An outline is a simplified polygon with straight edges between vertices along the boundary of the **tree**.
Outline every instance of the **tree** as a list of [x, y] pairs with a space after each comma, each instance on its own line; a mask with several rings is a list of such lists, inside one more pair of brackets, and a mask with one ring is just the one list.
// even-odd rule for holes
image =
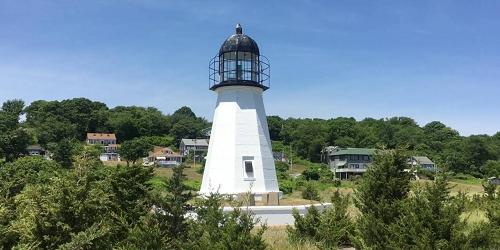
[[12, 161], [18, 158], [22, 155], [26, 153], [26, 147], [30, 144], [32, 140], [31, 135], [27, 131], [27, 130], [21, 127], [19, 121], [20, 115], [23, 114], [24, 102], [21, 100], [14, 99], [16, 100], [9, 100], [3, 103], [0, 112], [0, 157], [5, 157], [6, 161]]
[[53, 160], [60, 164], [62, 167], [66, 168], [70, 168], [72, 165], [72, 158], [76, 151], [77, 146], [78, 142], [74, 142], [73, 140], [67, 139], [63, 139], [57, 143], [52, 145], [52, 149], [51, 150], [53, 155], [52, 156]]
[[4, 134], [0, 135], [0, 146], [1, 152], [5, 157], [6, 161], [12, 161], [18, 158], [22, 155], [26, 153], [26, 148], [32, 141], [31, 135], [23, 128], [17, 128], [17, 129], [9, 131]]
[[281, 134], [281, 130], [283, 125], [283, 120], [281, 117], [277, 116], [267, 116], [267, 121], [269, 130], [270, 138], [270, 139], [274, 141], [278, 141], [282, 140]]
[[402, 249], [462, 249], [466, 242], [466, 236], [463, 232], [466, 224], [460, 217], [464, 211], [466, 198], [463, 193], [455, 197], [450, 197], [447, 176], [442, 174], [438, 174], [433, 183], [425, 185], [423, 189], [418, 189], [414, 190], [414, 195], [404, 200], [402, 208], [402, 214], [396, 223], [390, 225], [391, 237], [387, 248]]
[[403, 201], [407, 196], [410, 189], [410, 175], [403, 170], [407, 167], [407, 154], [403, 151], [399, 149], [380, 152], [374, 157], [374, 162], [364, 175], [359, 185], [355, 190], [355, 204], [361, 214], [357, 222], [357, 240], [356, 244], [360, 247], [365, 248], [384, 249], [390, 243], [392, 233], [389, 228], [402, 216], [401, 206]]
[[174, 124], [182, 120], [187, 119], [193, 119], [197, 118], [195, 114], [189, 107], [185, 106], [183, 106], [174, 112], [171, 117]]
[[133, 165], [138, 160], [143, 157], [146, 157], [153, 146], [146, 141], [142, 139], [134, 139], [132, 140], [126, 141], [122, 143], [120, 148], [119, 149], [119, 153], [122, 158], [126, 160], [128, 166], [131, 161]]
[[486, 177], [500, 177], [500, 161], [498, 161], [488, 160], [481, 168], [481, 173]]
[[183, 182], [186, 180], [186, 176], [183, 172], [184, 167], [182, 165], [173, 169], [173, 174], [167, 183], [167, 187], [168, 193], [162, 206], [168, 213], [165, 214], [164, 218], [169, 236], [176, 242], [172, 245], [180, 245], [187, 236], [188, 224], [185, 215], [192, 210], [191, 206], [187, 203], [193, 196]]
[[[231, 211], [226, 213], [222, 211], [223, 200], [221, 195], [217, 194], [212, 194], [197, 202], [195, 206], [195, 211], [197, 215], [196, 220], [191, 221], [189, 233], [189, 239], [184, 247], [186, 249], [266, 249], [267, 246], [263, 238], [263, 234], [267, 228], [266, 224], [261, 224], [259, 218], [255, 218], [254, 214], [250, 211], [237, 207], [233, 207]], [[260, 223], [259, 229], [254, 227]]]
[[337, 189], [332, 197], [332, 206], [321, 212], [314, 206], [310, 206], [307, 210], [307, 213], [303, 216], [300, 215], [297, 210], [293, 210], [294, 223], [294, 227], [288, 226], [287, 228], [287, 232], [289, 240], [294, 243], [303, 243], [307, 241], [312, 243], [322, 249], [335, 249], [342, 246], [350, 245], [353, 232], [354, 232], [354, 225], [350, 219], [347, 208], [350, 204], [349, 196], [342, 196]]
[[317, 189], [315, 185], [310, 182], [307, 182], [302, 193], [302, 198], [309, 200], [314, 200], [319, 201], [320, 199], [320, 197]]
[[196, 119], [192, 118], [188, 118], [180, 120], [178, 122], [174, 124], [170, 132], [171, 135], [175, 138], [176, 142], [181, 142], [179, 141], [183, 138], [197, 138], [201, 136], [202, 136], [201, 132], [205, 125], [201, 122]]
[[107, 123], [108, 131], [112, 131], [116, 134], [118, 141], [124, 141], [143, 136], [162, 136], [167, 134], [171, 127], [171, 122], [170, 118], [162, 114], [158, 109], [149, 107], [147, 108], [133, 106], [129, 107], [119, 106], [110, 110]]
[[80, 140], [84, 139], [87, 132], [96, 132], [105, 130], [105, 126], [107, 118], [106, 114], [108, 109], [104, 103], [92, 101], [85, 98], [75, 98], [61, 101], [45, 101], [41, 100], [32, 102], [26, 109], [26, 122], [29, 127], [36, 128], [37, 136], [39, 143], [43, 145], [52, 142], [58, 142], [63, 139], [75, 138]]
[[[103, 173], [103, 166], [101, 162], [85, 152], [76, 160], [74, 170], [62, 172], [53, 176], [44, 182], [26, 186], [16, 199], [18, 219], [12, 222], [12, 229], [19, 234], [18, 248], [25, 248], [29, 246], [35, 246], [39, 248], [53, 248], [76, 241], [85, 248], [109, 248], [112, 237], [120, 231], [112, 224], [113, 213], [119, 214], [112, 201], [113, 194], [109, 188], [110, 186], [105, 180]], [[87, 241], [82, 242], [86, 235], [93, 235]]]

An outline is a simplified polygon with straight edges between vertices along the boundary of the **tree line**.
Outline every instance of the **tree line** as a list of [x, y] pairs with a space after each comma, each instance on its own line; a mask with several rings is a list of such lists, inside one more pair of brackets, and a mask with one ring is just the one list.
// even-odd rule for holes
[[[396, 117], [384, 119], [368, 118], [358, 121], [353, 118], [340, 117], [329, 119], [302, 119], [292, 118], [284, 119], [278, 116], [268, 116], [268, 123], [271, 140], [278, 142], [291, 148], [294, 155], [313, 162], [320, 162], [322, 149], [326, 146], [381, 148], [390, 149], [406, 147], [412, 155], [425, 155], [442, 167], [458, 173], [467, 173], [479, 177], [500, 176], [500, 131], [494, 135], [480, 135], [462, 136], [455, 130], [438, 121], [431, 122], [421, 127], [413, 119], [406, 117]], [[84, 140], [87, 132], [108, 132], [115, 133], [120, 144], [131, 139], [145, 138], [150, 142], [159, 142], [163, 146], [177, 146], [181, 138], [204, 138], [211, 125], [206, 119], [196, 116], [190, 108], [182, 107], [169, 115], [151, 107], [123, 106], [109, 108], [103, 103], [83, 98], [75, 98], [61, 101], [53, 101], [37, 100], [26, 106], [22, 100], [11, 100], [4, 102], [0, 111], [0, 156], [10, 161], [25, 153], [25, 146], [31, 143], [37, 143], [53, 151], [66, 151], [69, 146], [58, 148], [65, 144]], [[25, 115], [25, 121], [20, 121], [21, 115]]]
[[480, 135], [462, 136], [455, 130], [438, 121], [431, 122], [423, 126], [419, 126], [413, 119], [406, 117], [396, 117], [384, 119], [378, 119], [368, 118], [358, 121], [353, 118], [340, 117], [329, 119], [299, 119], [293, 118], [283, 119], [278, 116], [268, 116], [268, 123], [271, 140], [280, 141], [287, 145], [291, 146], [292, 150], [302, 158], [315, 162], [320, 162], [322, 149], [326, 146], [353, 147], [384, 149], [406, 148], [413, 155], [420, 155], [427, 156], [441, 167], [457, 173], [465, 173], [478, 177], [500, 176], [500, 132], [493, 135]]
[[[31, 144], [39, 144], [53, 152], [56, 158], [61, 158], [62, 165], [70, 165], [69, 156], [77, 150], [82, 150], [78, 146], [86, 137], [86, 133], [99, 132], [116, 134], [118, 142], [122, 143], [131, 140], [141, 138], [160, 146], [177, 146], [181, 138], [196, 138], [205, 137], [204, 131], [211, 126], [203, 117], [197, 117], [189, 107], [181, 107], [170, 115], [164, 114], [154, 107], [120, 106], [109, 108], [103, 103], [89, 100], [85, 98], [75, 98], [61, 101], [53, 101], [37, 100], [26, 106], [22, 100], [9, 100], [3, 103], [0, 113], [0, 159], [4, 157], [6, 161], [12, 161], [26, 153], [26, 147]], [[21, 120], [24, 114], [25, 119]]]

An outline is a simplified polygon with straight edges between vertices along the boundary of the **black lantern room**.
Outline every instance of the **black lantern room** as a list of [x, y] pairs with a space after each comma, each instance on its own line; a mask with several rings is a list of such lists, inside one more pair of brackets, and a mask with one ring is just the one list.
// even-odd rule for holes
[[265, 56], [261, 55], [257, 44], [254, 40], [242, 32], [242, 28], [239, 23], [236, 27], [236, 33], [225, 40], [220, 49], [218, 55], [213, 58], [210, 62], [209, 71], [209, 88], [212, 90], [225, 86], [253, 86], [261, 88], [266, 91], [270, 86], [269, 82], [270, 78], [270, 68], [268, 60]]

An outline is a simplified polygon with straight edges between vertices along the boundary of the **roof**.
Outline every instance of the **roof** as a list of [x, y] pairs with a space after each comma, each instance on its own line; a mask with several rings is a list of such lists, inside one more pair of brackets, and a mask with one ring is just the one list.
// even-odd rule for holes
[[170, 148], [166, 147], [161, 147], [155, 146], [153, 150], [154, 151], [149, 152], [149, 156], [152, 157], [183, 157], [183, 156], [177, 153], [173, 152]]
[[431, 161], [428, 157], [424, 156], [413, 156], [413, 160], [414, 158], [416, 162], [417, 161], [420, 164], [435, 164], [435, 163]]
[[183, 144], [187, 146], [208, 146], [209, 144], [208, 140], [206, 139], [182, 139], [181, 142], [181, 144]]
[[39, 150], [43, 151], [44, 149], [39, 145], [30, 145], [25, 149], [28, 150]]
[[330, 155], [371, 155], [375, 154], [376, 149], [364, 148], [345, 148], [347, 149], [342, 149], [333, 153], [333, 154]]
[[230, 37], [226, 39], [224, 43], [222, 45], [219, 51], [219, 55], [222, 55], [223, 53], [230, 52], [238, 51], [239, 52], [249, 52], [258, 55], [260, 55], [259, 49], [257, 44], [253, 39], [246, 35], [242, 33], [242, 29], [240, 24], [239, 23], [236, 27], [236, 34], [231, 35]]
[[116, 138], [115, 134], [111, 133], [87, 133], [87, 139], [105, 140], [107, 139], [110, 140], [116, 140]]

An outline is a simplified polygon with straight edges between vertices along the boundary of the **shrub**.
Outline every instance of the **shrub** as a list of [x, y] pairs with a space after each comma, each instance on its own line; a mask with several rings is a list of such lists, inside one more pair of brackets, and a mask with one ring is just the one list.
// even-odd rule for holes
[[279, 188], [284, 194], [288, 194], [292, 193], [295, 188], [295, 184], [294, 181], [290, 180], [280, 180], [279, 183]]
[[334, 188], [335, 187], [340, 187], [341, 185], [342, 184], [340, 179], [335, 178], [333, 181]]
[[287, 226], [287, 231], [290, 242], [297, 244], [309, 241], [321, 249], [334, 249], [341, 246], [350, 245], [353, 232], [354, 229], [353, 224], [350, 220], [347, 209], [350, 203], [348, 196], [341, 196], [337, 189], [332, 198], [332, 207], [328, 208], [321, 212], [314, 206], [309, 207], [306, 215], [301, 216], [296, 209], [293, 212], [293, 216], [295, 220], [294, 227]]
[[428, 179], [430, 180], [434, 180], [435, 176], [435, 171], [433, 171], [425, 169], [421, 168], [423, 169], [419, 169], [417, 173], [420, 178]]
[[305, 199], [310, 200], [314, 200], [319, 201], [320, 199], [318, 191], [314, 184], [310, 182], [307, 182], [304, 189], [302, 192], [302, 197]]

